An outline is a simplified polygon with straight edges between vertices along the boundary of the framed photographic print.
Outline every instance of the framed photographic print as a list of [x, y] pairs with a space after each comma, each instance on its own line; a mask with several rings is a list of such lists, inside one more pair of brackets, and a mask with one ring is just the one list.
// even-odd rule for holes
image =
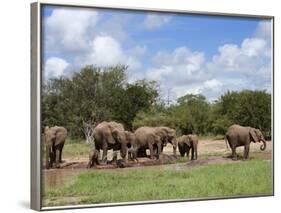
[[37, 210], [42, 210], [140, 204], [166, 202], [174, 202], [274, 195], [274, 173], [273, 162], [274, 144], [273, 109], [274, 93], [274, 57], [273, 52], [274, 17], [258, 15], [226, 14], [203, 12], [141, 8], [107, 7], [84, 5], [41, 3], [31, 3], [31, 137], [31, 208]]

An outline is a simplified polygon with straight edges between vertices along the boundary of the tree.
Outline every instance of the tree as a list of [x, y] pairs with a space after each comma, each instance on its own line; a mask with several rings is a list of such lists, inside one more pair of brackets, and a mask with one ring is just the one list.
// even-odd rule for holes
[[254, 127], [269, 132], [271, 129], [271, 95], [263, 91], [256, 91], [244, 90], [240, 92], [228, 92], [220, 97], [215, 103], [213, 107], [213, 122], [212, 124], [213, 132], [221, 134], [224, 134], [226, 130], [230, 125], [235, 123], [241, 125]]
[[145, 110], [138, 112], [133, 122], [133, 128], [136, 129], [139, 127], [144, 126], [168, 126], [172, 128], [175, 128], [175, 124], [171, 118], [172, 118], [171, 114], [170, 113], [164, 106], [164, 105], [157, 104], [157, 105], [152, 106], [147, 110]]
[[136, 116], [137, 113], [142, 110], [146, 110], [156, 103], [157, 98], [159, 94], [155, 85], [155, 82], [149, 82], [142, 80], [143, 81], [138, 81], [132, 84], [127, 84], [123, 92], [118, 94], [120, 95], [119, 96], [116, 101], [116, 105], [114, 106], [115, 110], [115, 119], [121, 121], [125, 126], [127, 128], [131, 130], [133, 129], [133, 121]]
[[207, 133], [209, 117], [210, 109], [210, 104], [209, 104], [204, 96], [199, 94], [199, 95], [188, 94], [179, 98], [177, 101], [177, 105], [173, 108], [175, 118], [177, 122], [176, 124], [183, 134], [195, 133], [198, 134], [203, 134]]
[[64, 77], [48, 80], [46, 85], [43, 86], [42, 103], [42, 116], [43, 126], [61, 125], [67, 127], [71, 137], [83, 137], [83, 121], [89, 123], [98, 123], [102, 121], [107, 121], [114, 120], [118, 122], [122, 122], [127, 128], [131, 129], [133, 120], [138, 111], [148, 108], [156, 102], [158, 92], [154, 82], [141, 81], [131, 84], [127, 83], [126, 66], [120, 65], [117, 66], [104, 68], [89, 66], [83, 68], [69, 77]]

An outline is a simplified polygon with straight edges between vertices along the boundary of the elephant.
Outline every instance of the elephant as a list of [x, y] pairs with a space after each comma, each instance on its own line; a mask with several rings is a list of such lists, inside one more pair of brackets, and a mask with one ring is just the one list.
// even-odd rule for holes
[[133, 147], [134, 150], [138, 157], [140, 158], [139, 153], [147, 155], [146, 154], [146, 149], [150, 149], [150, 158], [154, 160], [155, 154], [158, 158], [161, 153], [163, 149], [163, 148], [167, 143], [171, 143], [173, 145], [174, 153], [175, 155], [176, 149], [176, 131], [168, 127], [139, 127], [135, 132], [135, 143]]
[[131, 161], [135, 160], [138, 161], [137, 158], [137, 156], [134, 150], [134, 147], [136, 147], [136, 137], [134, 133], [129, 131], [125, 131], [126, 138], [127, 142], [128, 152], [128, 160], [133, 160]]
[[99, 151], [94, 148], [94, 150], [93, 148], [89, 155], [89, 161], [87, 167], [88, 168], [90, 168], [96, 165], [99, 165], [100, 164], [99, 159]]
[[[120, 154], [123, 159], [125, 159], [127, 152], [127, 140], [125, 131], [123, 125], [114, 121], [108, 122], [105, 121], [100, 123], [94, 128], [93, 138], [94, 137], [95, 144], [95, 148], [99, 153], [101, 149], [103, 150], [102, 163], [106, 163], [107, 161], [107, 152], [109, 149], [113, 149], [114, 153], [119, 150], [120, 150]], [[117, 153], [113, 157], [113, 161], [117, 161]]]
[[243, 146], [244, 146], [244, 153], [243, 158], [244, 160], [249, 159], [249, 154], [250, 144], [252, 140], [254, 143], [259, 142], [263, 142], [263, 143], [260, 147], [260, 148], [263, 152], [266, 148], [266, 142], [262, 133], [259, 129], [254, 128], [247, 126], [242, 126], [235, 124], [231, 126], [230, 126], [227, 131], [225, 135], [225, 138], [226, 146], [228, 141], [230, 148], [231, 146], [232, 154], [231, 156], [233, 160], [237, 160], [236, 147]]
[[161, 150], [162, 153], [163, 149], [167, 144], [168, 143], [172, 144], [173, 148], [173, 153], [176, 157], [177, 140], [176, 139], [176, 131], [174, 129], [167, 127], [164, 126], [160, 127], [155, 127], [156, 131], [156, 134], [158, 134], [162, 143]]
[[46, 127], [44, 133], [44, 139], [46, 150], [46, 169], [48, 169], [53, 166], [54, 161], [56, 166], [58, 169], [60, 163], [62, 162], [62, 152], [67, 135], [67, 131], [66, 128], [59, 126], [55, 126], [53, 127]]
[[178, 147], [180, 154], [183, 158], [184, 157], [186, 152], [187, 158], [189, 158], [189, 152], [191, 148], [191, 160], [197, 160], [197, 155], [198, 143], [198, 139], [197, 135], [194, 135], [191, 134], [187, 135], [183, 135], [177, 139]]
[[139, 127], [135, 132], [136, 142], [133, 146], [134, 151], [136, 154], [140, 150], [145, 151], [143, 150], [149, 149], [150, 151], [150, 158], [153, 159], [154, 159], [154, 151], [153, 147], [154, 145], [157, 146], [157, 152], [161, 149], [161, 145], [162, 143], [160, 137], [160, 136], [155, 133], [155, 128], [153, 127]]

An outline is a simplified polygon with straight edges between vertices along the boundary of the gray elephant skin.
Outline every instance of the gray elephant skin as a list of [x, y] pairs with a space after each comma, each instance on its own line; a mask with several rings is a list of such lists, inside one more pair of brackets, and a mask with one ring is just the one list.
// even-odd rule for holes
[[183, 158], [184, 157], [186, 153], [187, 157], [188, 159], [189, 157], [189, 153], [191, 148], [191, 160], [197, 160], [198, 141], [198, 139], [197, 135], [194, 135], [190, 134], [188, 135], [183, 135], [177, 139], [178, 147], [180, 154]]
[[[112, 148], [114, 152], [120, 150], [120, 154], [123, 159], [125, 159], [127, 152], [127, 140], [125, 131], [123, 125], [119, 123], [113, 121], [109, 122], [104, 121], [97, 125], [94, 129], [94, 133], [93, 133], [95, 144], [95, 148], [99, 153], [101, 149], [102, 150], [103, 150], [102, 162], [105, 163], [107, 162], [107, 151]], [[117, 156], [114, 156], [113, 161], [117, 161]]]
[[87, 168], [91, 168], [92, 167], [100, 164], [99, 157], [99, 151], [97, 151], [94, 147], [94, 150], [93, 148], [89, 154], [89, 161], [87, 165]]
[[252, 140], [254, 143], [258, 142], [262, 142], [263, 144], [259, 147], [262, 151], [266, 149], [266, 142], [262, 133], [259, 129], [254, 128], [250, 127], [246, 127], [235, 124], [231, 126], [230, 126], [227, 131], [225, 135], [226, 144], [228, 142], [230, 147], [232, 151], [232, 155], [231, 156], [233, 160], [237, 160], [237, 158], [236, 147], [243, 146], [244, 146], [244, 152], [243, 159], [245, 160], [249, 158], [249, 154], [250, 144]]
[[177, 145], [176, 138], [176, 132], [175, 130], [168, 127], [139, 127], [135, 132], [135, 143], [133, 146], [133, 148], [135, 152], [138, 157], [142, 157], [143, 154], [145, 154], [146, 149], [150, 149], [150, 158], [153, 159], [157, 156], [158, 158], [162, 151], [164, 146], [166, 146], [167, 143], [171, 143], [173, 146], [174, 156], [176, 153], [176, 149]]
[[54, 161], [57, 168], [58, 166], [59, 168], [59, 163], [63, 162], [62, 161], [62, 152], [67, 135], [67, 131], [66, 128], [59, 126], [55, 126], [53, 127], [46, 127], [45, 130], [44, 135], [44, 139], [46, 150], [46, 169], [48, 169], [53, 166]]
[[163, 151], [163, 147], [165, 147], [169, 142], [173, 147], [173, 154], [176, 155], [177, 142], [176, 137], [176, 130], [172, 129], [173, 128], [166, 127], [162, 126], [164, 127], [155, 127], [156, 135], [157, 133], [160, 137], [160, 139], [162, 143], [161, 153]]
[[136, 137], [134, 133], [129, 131], [125, 131], [126, 138], [127, 142], [128, 152], [128, 160], [137, 160], [137, 156], [135, 150], [134, 152], [134, 147], [136, 147]]

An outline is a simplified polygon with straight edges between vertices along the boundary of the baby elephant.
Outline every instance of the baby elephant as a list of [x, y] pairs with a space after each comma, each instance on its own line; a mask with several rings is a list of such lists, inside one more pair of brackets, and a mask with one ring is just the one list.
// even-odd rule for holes
[[90, 168], [96, 165], [99, 165], [100, 164], [99, 159], [99, 151], [95, 149], [93, 149], [89, 154], [89, 161], [87, 167], [88, 168]]
[[198, 139], [197, 135], [194, 135], [190, 134], [188, 135], [184, 135], [180, 137], [177, 139], [179, 151], [182, 157], [184, 157], [185, 153], [187, 154], [187, 158], [189, 158], [189, 152], [191, 148], [191, 160], [197, 160], [197, 155]]

